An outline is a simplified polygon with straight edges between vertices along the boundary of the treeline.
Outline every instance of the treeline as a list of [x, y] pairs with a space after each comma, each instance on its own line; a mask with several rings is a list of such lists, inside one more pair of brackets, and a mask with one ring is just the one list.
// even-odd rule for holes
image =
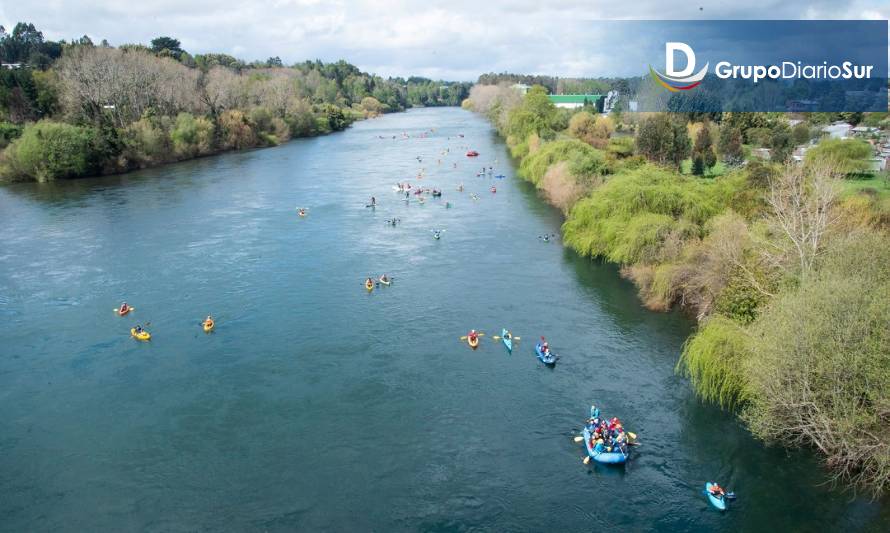
[[[840, 118], [890, 128], [887, 113], [840, 116], [811, 115], [792, 126], [786, 115], [735, 113], [704, 116], [692, 114], [614, 114], [610, 116], [554, 108], [542, 87], [533, 88], [523, 97], [506, 85], [473, 87], [464, 106], [489, 116], [520, 162], [519, 173], [566, 213], [563, 241], [583, 255], [615, 261], [640, 290], [641, 299], [652, 309], [684, 308], [699, 319], [699, 328], [686, 342], [678, 366], [701, 397], [736, 412], [756, 436], [771, 444], [813, 447], [821, 453], [835, 478], [880, 493], [890, 487], [890, 222], [890, 179], [869, 178], [874, 187], [856, 187], [873, 150], [866, 140], [819, 140], [819, 124]], [[790, 163], [792, 151], [798, 145], [810, 146], [802, 162]], [[771, 148], [772, 160], [759, 160], [756, 147]]]
[[42, 181], [124, 171], [231, 150], [275, 145], [291, 138], [317, 135], [344, 129], [354, 121], [415, 106], [458, 105], [467, 96], [470, 84], [436, 81], [423, 78], [384, 78], [363, 72], [343, 60], [331, 64], [312, 60], [285, 67], [277, 56], [262, 62], [247, 63], [225, 54], [188, 54], [176, 39], [158, 36], [150, 45], [130, 44], [113, 47], [104, 41], [97, 46], [86, 36], [68, 41], [50, 42], [31, 24], [19, 23], [10, 34], [0, 27], [0, 97], [0, 176], [9, 179]]
[[552, 94], [600, 94], [604, 95], [611, 90], [616, 90], [621, 94], [626, 96], [635, 94], [643, 83], [643, 79], [639, 77], [619, 78], [565, 78], [553, 76], [505, 73], [488, 73], [480, 75], [477, 82], [477, 86], [490, 86], [520, 84], [531, 85], [538, 85], [544, 87]]

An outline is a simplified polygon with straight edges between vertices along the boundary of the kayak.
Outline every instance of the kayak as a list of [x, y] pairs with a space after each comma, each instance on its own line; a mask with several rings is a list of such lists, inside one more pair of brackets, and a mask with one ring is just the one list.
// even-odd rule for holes
[[508, 351], [511, 352], [513, 347], [512, 335], [507, 329], [502, 329], [502, 340]]
[[502, 175], [495, 175], [494, 177], [498, 179], [502, 179], [506, 178], [506, 176], [501, 174]]
[[135, 310], [135, 308], [129, 306], [124, 310], [119, 310], [115, 309], [115, 310], [119, 316], [124, 316], [128, 314], [130, 312]]
[[551, 366], [555, 365], [556, 361], [556, 357], [551, 351], [550, 355], [544, 355], [541, 348], [541, 343], [537, 343], [535, 349], [537, 357], [546, 365], [550, 365]]
[[148, 332], [144, 330], [138, 333], [137, 333], [135, 328], [131, 328], [131, 335], [138, 340], [142, 341], [146, 341], [150, 340], [151, 336]]
[[707, 495], [709, 501], [713, 506], [719, 510], [725, 511], [727, 507], [726, 504], [726, 497], [718, 497], [711, 494], [710, 489], [715, 484], [711, 482], [707, 482], [705, 485], [705, 491]]
[[479, 156], [479, 154], [478, 152], [474, 150], [471, 150], [466, 153], [467, 158], [468, 157], [474, 157]]
[[374, 286], [375, 285], [371, 282], [366, 280], [365, 285], [366, 288], [369, 292], [373, 290]]
[[214, 321], [210, 320], [209, 321], [205, 321], [202, 323], [203, 331], [208, 332], [212, 331], [215, 325]]
[[593, 460], [602, 464], [626, 464], [627, 456], [619, 451], [617, 452], [605, 452], [607, 451], [598, 452], [594, 450], [590, 443], [591, 435], [589, 430], [586, 426], [582, 432], [586, 449], [588, 454]]
[[471, 348], [475, 350], [478, 347], [479, 343], [479, 339], [478, 335], [475, 339], [473, 338], [468, 336], [467, 339], [468, 343]]
[[387, 286], [391, 285], [391, 280], [385, 281], [382, 278], [377, 280], [383, 285]]

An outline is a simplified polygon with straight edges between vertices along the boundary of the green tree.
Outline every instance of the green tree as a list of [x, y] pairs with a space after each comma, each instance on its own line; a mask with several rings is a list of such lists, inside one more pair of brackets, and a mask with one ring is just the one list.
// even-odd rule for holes
[[4, 153], [6, 161], [14, 178], [23, 179], [31, 179], [42, 182], [65, 178], [81, 177], [96, 171], [98, 158], [94, 145], [96, 134], [93, 129], [45, 120], [27, 126], [21, 136], [12, 143]]
[[729, 124], [721, 125], [718, 143], [718, 149], [721, 155], [722, 160], [727, 164], [733, 166], [741, 164], [744, 157], [742, 147], [742, 136], [740, 128]]
[[523, 142], [533, 133], [544, 139], [551, 139], [555, 136], [554, 125], [557, 120], [557, 109], [547, 96], [547, 90], [541, 86], [535, 86], [530, 89], [518, 106], [509, 112], [507, 122], [507, 133]]
[[801, 145], [806, 143], [810, 140], [811, 136], [810, 129], [806, 122], [801, 122], [792, 127], [792, 135], [793, 141], [795, 145]]
[[184, 51], [181, 47], [180, 41], [174, 38], [165, 36], [161, 36], [151, 40], [151, 49], [155, 54], [162, 55], [167, 54], [178, 60], [180, 56]]
[[692, 150], [693, 164], [693, 173], [697, 175], [702, 175], [716, 164], [716, 156], [710, 131], [709, 123], [705, 122], [699, 131], [694, 145]]
[[770, 159], [771, 161], [782, 164], [789, 161], [794, 147], [791, 131], [787, 124], [783, 122], [779, 122], [773, 128], [769, 137]]
[[673, 118], [667, 114], [661, 113], [645, 119], [640, 126], [636, 141], [638, 152], [654, 162], [665, 164], [669, 163], [678, 168], [684, 159], [689, 157], [691, 145], [684, 121]]

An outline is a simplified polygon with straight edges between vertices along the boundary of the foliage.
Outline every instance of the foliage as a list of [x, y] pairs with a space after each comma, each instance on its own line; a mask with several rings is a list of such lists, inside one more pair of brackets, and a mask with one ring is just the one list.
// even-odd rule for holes
[[756, 322], [752, 334], [752, 357], [747, 369], [752, 401], [744, 416], [753, 432], [765, 440], [783, 445], [811, 445], [820, 450], [838, 478], [879, 492], [890, 487], [890, 250], [885, 233], [860, 232], [838, 243], [815, 274], [796, 288], [778, 296]]
[[80, 177], [88, 174], [96, 168], [96, 149], [95, 144], [96, 133], [89, 128], [81, 127], [45, 120], [26, 126], [20, 137], [11, 143], [4, 153], [9, 175], [14, 179], [31, 179], [42, 182], [58, 179]]
[[779, 122], [773, 128], [770, 133], [769, 140], [770, 156], [770, 160], [775, 163], [783, 164], [789, 161], [794, 147], [791, 131], [786, 122]]
[[600, 116], [594, 117], [590, 112], [582, 111], [571, 116], [568, 125], [568, 131], [570, 135], [596, 148], [602, 149], [607, 146], [609, 139], [615, 128], [614, 124], [611, 118], [604, 116]]
[[563, 227], [565, 242], [583, 255], [600, 256], [614, 262], [625, 264], [657, 261], [663, 245], [672, 238], [686, 239], [701, 234], [704, 222], [719, 211], [723, 199], [714, 183], [697, 181], [668, 171], [649, 166], [628, 170], [613, 176], [602, 186], [593, 190], [590, 195], [576, 204]]
[[170, 137], [174, 151], [179, 158], [188, 158], [211, 153], [214, 131], [214, 126], [209, 120], [203, 117], [195, 117], [188, 113], [180, 113], [177, 117], [170, 133]]
[[572, 139], [573, 140], [561, 140], [547, 143], [540, 149], [522, 160], [519, 170], [520, 176], [536, 185], [540, 185], [545, 174], [550, 166], [558, 162], [568, 162], [567, 170], [573, 175], [575, 181], [581, 183], [588, 183], [595, 177], [601, 175], [607, 171], [603, 153], [580, 141]]
[[544, 139], [552, 139], [555, 134], [555, 126], [559, 120], [556, 108], [547, 96], [546, 89], [536, 86], [531, 88], [523, 98], [520, 104], [508, 113], [506, 128], [506, 134], [521, 139], [526, 139], [530, 134], [535, 134]]
[[746, 403], [751, 397], [749, 378], [745, 372], [745, 365], [750, 356], [749, 338], [746, 333], [738, 324], [720, 316], [715, 316], [709, 320], [692, 336], [685, 342], [677, 367], [691, 382], [698, 395], [704, 399], [730, 409], [734, 408]]
[[857, 139], [829, 139], [823, 140], [817, 145], [806, 152], [806, 164], [813, 164], [819, 161], [830, 161], [837, 166], [839, 171], [845, 174], [851, 174], [868, 170], [868, 159], [872, 154], [872, 148], [868, 142]]
[[667, 114], [661, 113], [645, 119], [640, 126], [636, 141], [637, 151], [652, 161], [661, 164], [672, 164], [675, 168], [679, 168], [681, 162], [689, 156], [691, 143], [687, 134], [685, 124]]
[[708, 123], [705, 123], [698, 133], [692, 150], [693, 166], [693, 174], [702, 175], [716, 164], [717, 160]]
[[718, 150], [724, 163], [731, 166], [739, 165], [743, 160], [742, 141], [743, 137], [740, 129], [729, 124], [723, 124], [720, 129], [718, 145]]

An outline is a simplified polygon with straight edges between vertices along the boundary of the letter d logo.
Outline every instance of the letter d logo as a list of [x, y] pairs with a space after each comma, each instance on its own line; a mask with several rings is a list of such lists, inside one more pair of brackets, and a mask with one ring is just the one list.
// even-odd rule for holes
[[[688, 44], [680, 42], [668, 42], [665, 44], [666, 62], [665, 74], [670, 77], [675, 78], [681, 78], [689, 76], [694, 70], [696, 60], [694, 51]], [[686, 55], [687, 62], [686, 67], [681, 71], [675, 71], [674, 66], [675, 52], [681, 52]]]
[[[675, 92], [682, 90], [689, 90], [699, 85], [707, 72], [709, 62], [697, 73], [693, 75], [696, 63], [695, 53], [688, 44], [680, 42], [665, 42], [665, 74], [660, 73], [650, 65], [650, 73], [655, 81], [670, 91]], [[686, 67], [680, 71], [675, 70], [674, 65], [675, 56], [678, 51], [686, 55]]]

